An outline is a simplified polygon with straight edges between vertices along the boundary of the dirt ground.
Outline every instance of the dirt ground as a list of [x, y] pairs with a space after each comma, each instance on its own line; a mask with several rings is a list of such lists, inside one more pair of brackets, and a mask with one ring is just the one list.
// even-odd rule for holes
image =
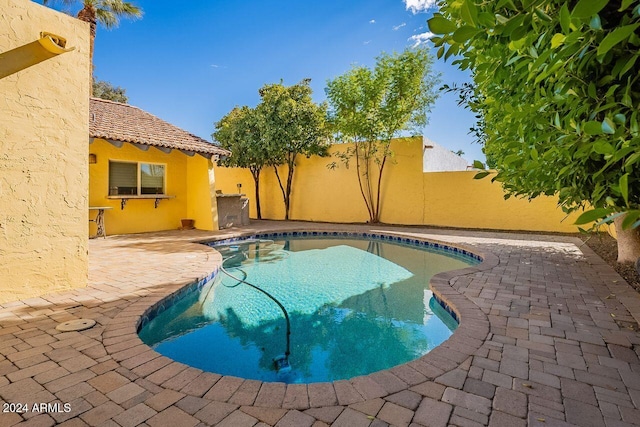
[[621, 264], [616, 262], [617, 256], [617, 247], [616, 240], [607, 234], [600, 233], [592, 235], [585, 243], [606, 262], [611, 266], [633, 287], [640, 292], [640, 277], [633, 263], [627, 263]]

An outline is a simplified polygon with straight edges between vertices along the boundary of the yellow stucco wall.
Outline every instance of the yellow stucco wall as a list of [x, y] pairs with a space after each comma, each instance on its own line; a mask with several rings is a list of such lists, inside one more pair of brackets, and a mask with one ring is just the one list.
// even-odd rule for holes
[[[0, 55], [4, 58], [23, 58], [25, 68], [0, 78], [0, 206], [0, 303], [87, 285], [88, 272], [87, 235], [88, 204], [86, 191], [77, 191], [88, 187], [87, 149], [89, 97], [89, 29], [87, 24], [27, 0], [0, 0]], [[37, 43], [41, 30], [67, 38], [67, 47], [73, 46], [76, 50], [53, 57], [44, 55]], [[28, 57], [41, 62], [28, 66]]]
[[[380, 221], [392, 224], [429, 225], [448, 227], [562, 232], [576, 232], [578, 228], [572, 224], [579, 214], [573, 214], [568, 217], [557, 207], [557, 199], [550, 197], [540, 197], [531, 201], [512, 198], [504, 201], [504, 193], [499, 183], [492, 183], [490, 179], [474, 180], [474, 171], [422, 173], [422, 137], [394, 140], [392, 146], [395, 156], [387, 165], [383, 182], [383, 195]], [[360, 193], [353, 163], [349, 169], [341, 165], [335, 170], [329, 170], [326, 165], [339, 160], [335, 157], [326, 158], [314, 157], [307, 159], [302, 156], [298, 161], [292, 195], [291, 219], [333, 222], [367, 222], [368, 214]], [[263, 219], [281, 219], [285, 216], [282, 196], [273, 171], [270, 167], [263, 171], [261, 177], [261, 202]], [[237, 183], [242, 183], [242, 191], [250, 197], [252, 219], [256, 216], [253, 179], [247, 169], [216, 167], [217, 187], [226, 193], [237, 193]], [[344, 150], [344, 146], [336, 145], [331, 148], [331, 153]]]
[[424, 223], [430, 225], [469, 228], [562, 232], [578, 232], [577, 226], [573, 225], [579, 214], [575, 213], [568, 216], [558, 207], [556, 198], [541, 196], [529, 202], [527, 199], [515, 198], [504, 200], [504, 193], [499, 183], [491, 183], [490, 177], [474, 181], [475, 171], [467, 172], [445, 172], [424, 174], [424, 185], [427, 201], [424, 214]]
[[203, 230], [213, 230], [218, 228], [217, 215], [217, 204], [215, 201], [215, 176], [211, 161], [199, 155], [191, 157], [187, 157], [187, 217], [195, 220], [196, 228]]
[[[89, 146], [90, 153], [95, 154], [97, 162], [89, 165], [89, 203], [91, 207], [103, 206], [113, 208], [105, 211], [105, 227], [107, 235], [135, 233], [176, 229], [181, 226], [181, 219], [188, 218], [195, 219], [196, 228], [204, 230], [217, 230], [217, 215], [216, 206], [211, 203], [213, 180], [213, 174], [209, 174], [209, 160], [197, 155], [190, 157], [178, 151], [174, 150], [167, 154], [153, 147], [143, 151], [126, 142], [120, 149], [103, 140], [96, 139]], [[109, 160], [117, 161], [158, 163], [166, 165], [166, 194], [176, 197], [160, 201], [156, 209], [154, 206], [155, 199], [129, 199], [121, 210], [121, 199], [109, 199]], [[95, 225], [91, 224], [89, 234], [95, 235]]]

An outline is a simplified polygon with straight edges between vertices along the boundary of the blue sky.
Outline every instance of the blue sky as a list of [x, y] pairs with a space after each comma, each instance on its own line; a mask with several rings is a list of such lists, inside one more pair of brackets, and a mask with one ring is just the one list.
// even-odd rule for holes
[[[424, 9], [434, 0], [332, 0], [312, 1], [290, 0], [197, 0], [186, 2], [182, 8], [173, 0], [132, 0], [144, 10], [144, 18], [134, 21], [125, 20], [114, 30], [98, 29], [94, 60], [96, 77], [126, 89], [130, 103], [206, 139], [210, 139], [216, 122], [236, 105], [254, 106], [259, 100], [258, 90], [263, 84], [282, 81], [286, 84], [292, 84], [310, 77], [315, 101], [324, 101], [326, 81], [348, 71], [353, 64], [373, 66], [377, 55], [383, 52], [401, 51], [416, 42], [410, 38], [427, 32], [426, 21], [435, 9]], [[466, 160], [483, 159], [480, 146], [473, 143], [468, 131], [474, 122], [472, 114], [457, 105], [455, 95], [443, 93], [434, 106], [423, 134], [453, 151], [463, 150]], [[461, 72], [449, 63], [437, 60], [434, 69], [442, 74], [442, 83], [469, 81], [468, 73]]]

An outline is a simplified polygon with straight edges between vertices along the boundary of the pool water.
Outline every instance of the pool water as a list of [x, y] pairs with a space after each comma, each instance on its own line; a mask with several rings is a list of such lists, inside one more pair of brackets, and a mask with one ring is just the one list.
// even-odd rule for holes
[[[175, 360], [207, 371], [257, 380], [305, 383], [346, 379], [390, 368], [420, 357], [447, 339], [458, 324], [433, 298], [428, 286], [429, 279], [439, 272], [463, 268], [478, 261], [472, 259], [410, 245], [377, 240], [288, 237], [280, 240], [251, 240], [217, 247], [225, 259], [224, 270], [197, 292], [190, 293], [159, 314], [139, 331], [141, 339], [160, 353]], [[287, 324], [282, 310], [274, 300], [278, 301], [290, 318], [290, 353], [288, 360], [291, 370], [278, 368], [273, 360], [285, 354], [287, 347]]]

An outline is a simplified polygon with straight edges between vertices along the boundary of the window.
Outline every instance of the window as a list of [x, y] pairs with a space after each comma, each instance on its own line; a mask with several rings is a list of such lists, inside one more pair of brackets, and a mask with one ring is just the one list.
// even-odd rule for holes
[[140, 190], [139, 194], [164, 194], [164, 183], [165, 171], [164, 173], [165, 166], [156, 164], [146, 164], [140, 163]]
[[159, 164], [111, 161], [109, 163], [109, 195], [165, 195], [165, 165]]

